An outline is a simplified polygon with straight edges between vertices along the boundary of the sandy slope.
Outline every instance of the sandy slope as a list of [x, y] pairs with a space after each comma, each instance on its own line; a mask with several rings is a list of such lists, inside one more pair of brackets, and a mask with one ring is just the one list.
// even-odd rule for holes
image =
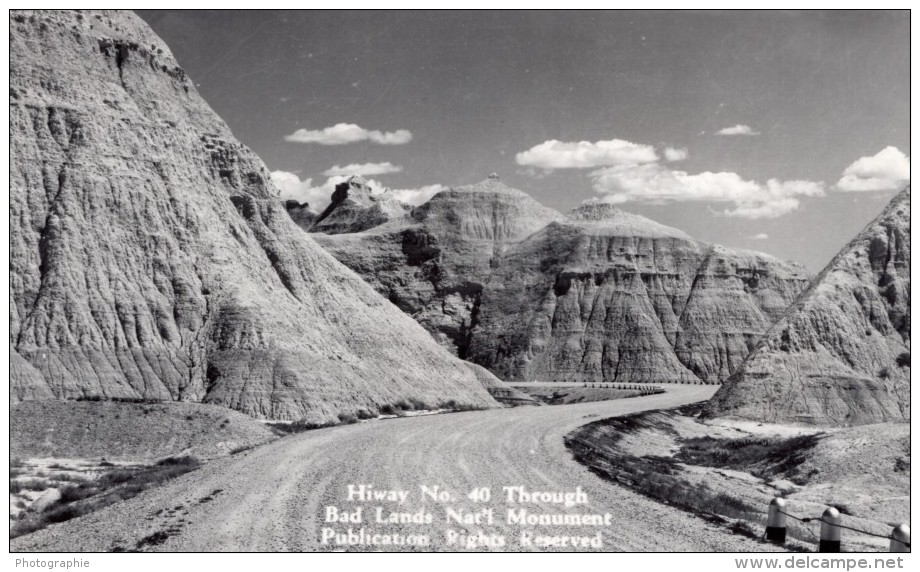
[[[162, 544], [143, 548], [166, 550], [324, 550], [319, 544], [320, 520], [326, 505], [350, 506], [345, 500], [346, 484], [369, 483], [378, 488], [405, 488], [410, 496], [402, 511], [422, 509], [418, 486], [425, 484], [451, 490], [461, 499], [455, 505], [473, 508], [465, 496], [474, 487], [489, 486], [498, 497], [502, 486], [522, 485], [537, 490], [570, 490], [580, 484], [591, 502], [577, 512], [612, 512], [617, 524], [604, 530], [605, 550], [707, 550], [730, 551], [763, 550], [765, 545], [729, 534], [699, 519], [604, 482], [574, 461], [563, 445], [563, 436], [575, 427], [600, 417], [678, 405], [710, 398], [716, 387], [678, 385], [657, 396], [551, 407], [482, 411], [400, 419], [331, 428], [288, 437], [239, 455], [218, 460], [163, 487], [91, 515], [13, 540], [12, 550], [109, 550], [116, 546], [133, 549], [141, 538], [172, 528], [171, 536]], [[406, 525], [404, 532], [430, 532], [437, 543], [446, 527], [441, 507], [427, 503], [436, 520], [431, 526]], [[516, 549], [518, 531], [497, 523], [490, 531], [508, 534], [510, 548]], [[504, 522], [504, 499], [495, 497], [491, 504]], [[532, 512], [565, 511], [548, 505], [534, 505]], [[569, 534], [593, 534], [596, 530], [571, 528]], [[560, 534], [558, 528], [537, 532]]]

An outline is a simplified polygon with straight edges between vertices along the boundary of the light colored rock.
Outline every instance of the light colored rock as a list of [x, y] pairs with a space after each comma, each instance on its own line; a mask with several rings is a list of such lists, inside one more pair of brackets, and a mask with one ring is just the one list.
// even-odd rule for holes
[[910, 187], [894, 198], [879, 216], [842, 250], [819, 275], [713, 398], [705, 412], [710, 416], [730, 416], [772, 422], [795, 422], [822, 425], [853, 425], [910, 419]]
[[198, 401], [230, 407], [254, 416], [327, 422], [347, 414], [412, 397], [433, 407], [448, 400], [475, 406], [496, 405], [468, 368], [430, 340], [428, 334], [317, 245], [291, 221], [262, 161], [235, 139], [226, 125], [207, 105], [161, 40], [132, 12], [10, 12], [10, 232], [11, 346], [41, 374], [46, 390], [38, 389], [35, 372], [20, 364], [11, 383], [12, 401], [52, 395], [64, 399], [92, 396]]
[[716, 383], [728, 376], [807, 283], [810, 276], [803, 267], [761, 254], [698, 243], [683, 232], [603, 203], [586, 203], [567, 216], [542, 206], [525, 194], [492, 177], [478, 184], [445, 191], [413, 210], [410, 220], [393, 220], [354, 235], [316, 236], [316, 240], [427, 329], [440, 342], [465, 359], [483, 366], [508, 381], [587, 381]]

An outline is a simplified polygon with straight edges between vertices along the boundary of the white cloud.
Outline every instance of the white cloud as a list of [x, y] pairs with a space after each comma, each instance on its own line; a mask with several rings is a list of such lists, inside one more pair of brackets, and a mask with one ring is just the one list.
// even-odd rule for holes
[[910, 179], [910, 158], [895, 147], [889, 146], [875, 155], [862, 157], [854, 162], [846, 168], [836, 186], [839, 191], [850, 192], [895, 190], [904, 186]]
[[757, 234], [751, 235], [746, 238], [748, 238], [752, 240], [765, 240], [769, 239], [769, 235], [765, 233], [759, 233]]
[[418, 206], [430, 200], [433, 196], [447, 188], [440, 184], [432, 184], [413, 189], [394, 189], [390, 191], [396, 199], [407, 204]]
[[686, 148], [680, 148], [666, 147], [664, 150], [664, 156], [667, 161], [672, 162], [684, 160], [688, 157], [688, 152]]
[[376, 130], [367, 130], [355, 124], [340, 123], [333, 126], [318, 130], [299, 129], [293, 133], [284, 137], [286, 141], [302, 143], [316, 143], [324, 145], [341, 145], [363, 141], [367, 141], [384, 145], [401, 145], [410, 142], [412, 138], [412, 133], [404, 129], [400, 129], [394, 132], [383, 132]]
[[735, 126], [724, 128], [716, 132], [716, 135], [731, 136], [736, 136], [740, 135], [745, 136], [755, 136], [760, 135], [760, 132], [753, 130], [750, 126], [742, 124], [735, 125]]
[[329, 177], [340, 175], [341, 176], [359, 175], [364, 176], [370, 176], [401, 172], [404, 169], [398, 165], [394, 165], [389, 162], [381, 163], [350, 164], [343, 167], [336, 165], [325, 171], [323, 175]]
[[655, 162], [658, 158], [653, 146], [638, 144], [618, 139], [613, 140], [592, 142], [585, 141], [575, 142], [563, 142], [556, 140], [548, 140], [516, 155], [516, 161], [519, 165], [537, 167], [544, 169], [590, 168], [606, 166], [631, 165]]
[[731, 203], [731, 207], [723, 211], [725, 215], [749, 218], [771, 218], [783, 215], [798, 208], [802, 196], [823, 196], [824, 184], [808, 181], [780, 181], [772, 178], [765, 183], [745, 180], [734, 172], [705, 172], [693, 175], [683, 171], [669, 169], [659, 164], [648, 164], [621, 167], [610, 167], [593, 171], [590, 175], [595, 191], [602, 195], [602, 201], [613, 203], [621, 203], [633, 201], [662, 204], [671, 202], [702, 201]]
[[312, 178], [308, 178], [301, 180], [297, 174], [285, 171], [271, 171], [271, 179], [280, 191], [280, 198], [286, 200], [296, 200], [301, 203], [307, 202], [315, 210], [322, 210], [329, 203], [331, 194], [334, 187], [330, 188], [323, 186], [313, 187]]

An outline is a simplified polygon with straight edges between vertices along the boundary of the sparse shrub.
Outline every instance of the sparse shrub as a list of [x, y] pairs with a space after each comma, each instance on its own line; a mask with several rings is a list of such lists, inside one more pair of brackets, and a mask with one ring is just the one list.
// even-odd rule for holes
[[43, 491], [51, 487], [49, 482], [37, 479], [28, 479], [22, 480], [10, 479], [10, 493], [13, 494], [25, 491]]
[[730, 525], [730, 529], [733, 533], [748, 537], [749, 538], [756, 539], [760, 538], [756, 531], [746, 522], [737, 520]]
[[396, 409], [393, 405], [389, 404], [384, 404], [386, 405], [381, 406], [379, 410], [382, 415], [396, 415]]
[[245, 446], [241, 446], [231, 449], [229, 453], [231, 455], [235, 455], [244, 452], [253, 448], [252, 444]]
[[69, 483], [80, 484], [89, 482], [89, 479], [79, 475], [74, 475], [66, 473], [61, 473], [59, 474], [51, 475], [48, 479], [56, 483]]
[[896, 363], [898, 367], [910, 367], [910, 352], [903, 352], [898, 355], [896, 359]]
[[60, 491], [61, 496], [60, 501], [62, 504], [70, 503], [88, 498], [98, 493], [98, 489], [96, 487], [89, 485], [68, 485], [63, 487]]
[[179, 457], [169, 457], [156, 462], [157, 466], [181, 466], [197, 468], [201, 463], [196, 457], [190, 456], [183, 456]]
[[358, 418], [354, 414], [348, 413], [338, 414], [338, 416], [340, 423], [345, 424], [353, 424], [358, 422]]
[[277, 434], [281, 436], [298, 433], [306, 431], [328, 427], [333, 424], [327, 423], [318, 423], [301, 420], [290, 423], [279, 422], [273, 423], [268, 423], [267, 426]]
[[878, 377], [882, 379], [889, 379], [890, 377], [890, 371], [888, 367], [887, 366], [882, 368], [878, 371]]
[[357, 417], [362, 420], [375, 418], [378, 415], [366, 409], [361, 409], [357, 411]]
[[99, 478], [100, 483], [107, 488], [110, 487], [127, 482], [133, 478], [135, 471], [131, 469], [119, 469], [121, 470], [116, 470], [106, 473]]
[[162, 530], [154, 533], [143, 538], [136, 543], [136, 548], [140, 549], [146, 546], [155, 546], [160, 545], [166, 542], [170, 536], [168, 532]]
[[410, 408], [418, 411], [421, 410], [425, 410], [429, 409], [428, 405], [423, 401], [416, 398], [411, 398], [411, 396], [408, 400], [412, 406]]

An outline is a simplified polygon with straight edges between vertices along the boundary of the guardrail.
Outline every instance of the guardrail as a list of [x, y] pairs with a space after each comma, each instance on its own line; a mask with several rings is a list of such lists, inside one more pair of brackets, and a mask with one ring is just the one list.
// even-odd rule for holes
[[627, 390], [640, 391], [643, 395], [664, 393], [666, 391], [661, 386], [645, 384], [608, 383], [595, 383], [583, 382], [583, 388], [591, 388], [610, 389]]
[[821, 525], [818, 552], [833, 553], [841, 551], [842, 531], [847, 530], [879, 538], [890, 539], [889, 552], [910, 552], [910, 527], [906, 524], [901, 524], [895, 527], [889, 535], [881, 535], [842, 524], [842, 517], [838, 509], [829, 506], [820, 517], [798, 517], [787, 511], [787, 500], [777, 497], [772, 500], [769, 506], [765, 536], [768, 541], [781, 545], [785, 543], [787, 523], [786, 518], [788, 517], [804, 523], [819, 521]]

